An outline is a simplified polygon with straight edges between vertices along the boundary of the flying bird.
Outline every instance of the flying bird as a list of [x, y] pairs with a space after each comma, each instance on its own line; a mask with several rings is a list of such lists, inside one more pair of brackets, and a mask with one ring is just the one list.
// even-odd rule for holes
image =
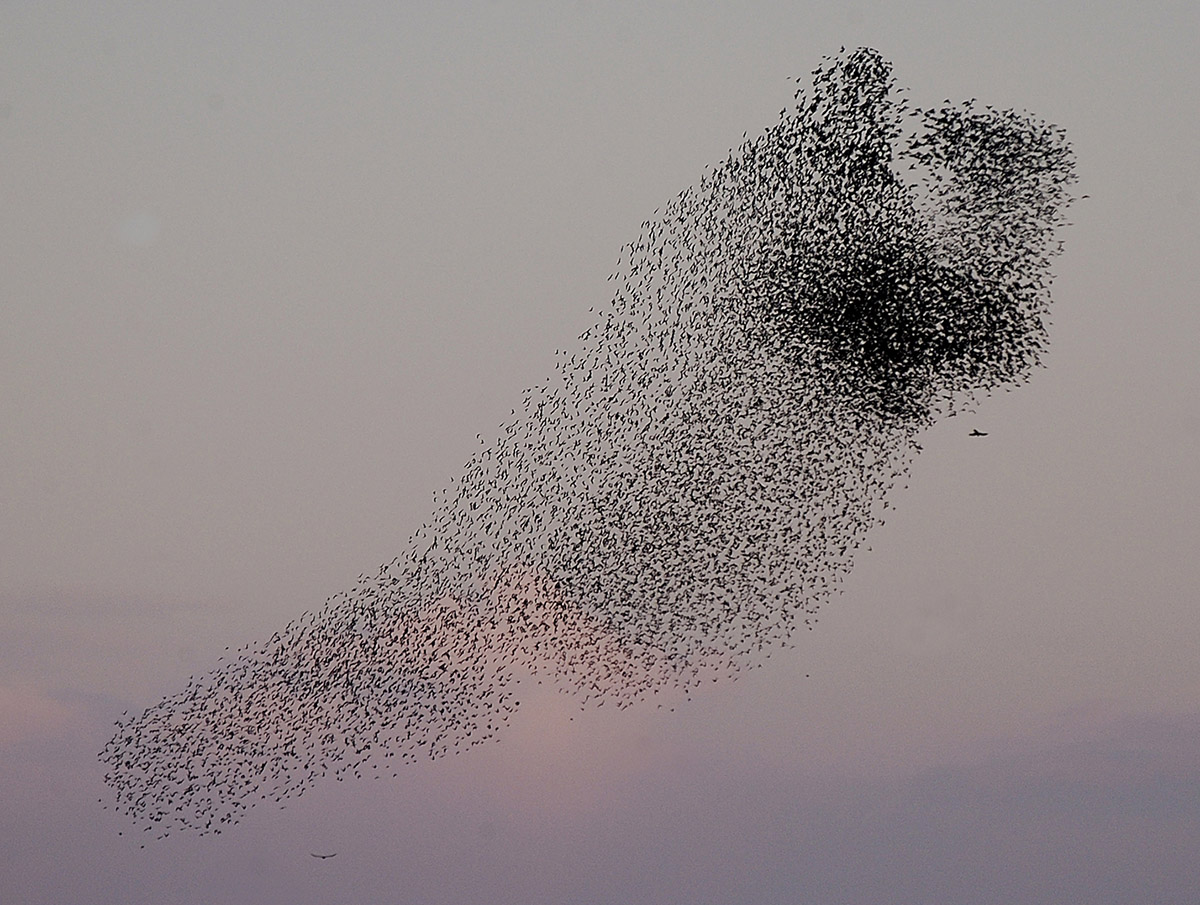
[[322, 859], [326, 859], [334, 857], [338, 854], [337, 853], [323, 854], [311, 853], [310, 851], [311, 856], [315, 858]]
[[263, 801], [283, 805], [322, 778], [393, 777], [402, 763], [444, 757], [499, 738], [521, 702], [522, 684], [545, 681], [585, 706], [632, 706], [667, 691], [689, 696], [707, 683], [736, 676], [814, 626], [894, 494], [905, 486], [923, 432], [945, 415], [972, 410], [979, 397], [1027, 382], [1045, 347], [1051, 264], [1075, 172], [1063, 131], [1024, 113], [949, 103], [918, 110], [895, 90], [891, 65], [875, 50], [861, 47], [826, 60], [776, 123], [741, 144], [652, 216], [620, 254], [609, 303], [595, 306], [593, 324], [482, 443], [394, 559], [264, 641], [234, 650], [181, 691], [123, 718], [101, 756], [116, 808], [145, 826], [220, 832]]
[[974, 437], [981, 437], [988, 436], [988, 432], [982, 432], [974, 428], [967, 436]]

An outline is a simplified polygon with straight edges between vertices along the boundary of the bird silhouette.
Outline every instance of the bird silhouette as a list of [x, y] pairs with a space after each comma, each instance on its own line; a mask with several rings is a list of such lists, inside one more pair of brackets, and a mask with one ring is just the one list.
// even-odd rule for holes
[[922, 432], [945, 415], [972, 409], [979, 396], [1025, 383], [1045, 349], [1050, 270], [1075, 171], [1063, 131], [1023, 113], [950, 103], [917, 109], [895, 91], [890, 64], [875, 50], [860, 48], [825, 59], [777, 122], [740, 145], [647, 220], [619, 256], [607, 304], [593, 306], [593, 323], [483, 441], [394, 559], [265, 640], [229, 651], [179, 692], [121, 718], [100, 756], [115, 807], [148, 829], [221, 833], [262, 802], [282, 806], [320, 780], [395, 777], [402, 764], [455, 754], [501, 738], [528, 684], [551, 684], [583, 706], [627, 707], [655, 698], [669, 706], [713, 681], [737, 677], [815, 626], [894, 494], [905, 488]]

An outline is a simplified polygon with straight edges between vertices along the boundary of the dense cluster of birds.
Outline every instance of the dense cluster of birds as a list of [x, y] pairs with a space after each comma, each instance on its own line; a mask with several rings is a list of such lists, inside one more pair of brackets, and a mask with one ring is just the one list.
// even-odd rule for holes
[[457, 752], [493, 738], [518, 706], [519, 686], [537, 676], [588, 705], [609, 702], [619, 707], [749, 669], [814, 621], [906, 474], [924, 428], [993, 390], [1025, 382], [1043, 351], [1051, 264], [1075, 172], [1063, 131], [1023, 113], [964, 104], [911, 108], [879, 53], [863, 47], [825, 60], [776, 124], [741, 145], [648, 221], [618, 262], [614, 296], [549, 380], [531, 390], [492, 444], [483, 444], [399, 557], [264, 642], [235, 651], [185, 690], [123, 720], [101, 754], [115, 807], [161, 837], [177, 827], [214, 833], [236, 822], [256, 803], [296, 796], [319, 778], [390, 774], [400, 762]]

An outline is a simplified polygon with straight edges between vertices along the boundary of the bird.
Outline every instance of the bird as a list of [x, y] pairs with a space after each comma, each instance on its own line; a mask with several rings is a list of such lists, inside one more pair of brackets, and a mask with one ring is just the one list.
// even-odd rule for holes
[[973, 429], [967, 436], [974, 437], [981, 437], [988, 436], [988, 432], [982, 432], [977, 429]]
[[312, 853], [310, 852], [311, 856], [322, 860], [334, 857], [338, 854], [336, 853], [324, 854]]
[[[443, 758], [496, 740], [520, 703], [522, 682], [552, 685], [582, 707], [629, 707], [658, 697], [665, 712], [714, 681], [735, 678], [816, 625], [895, 496], [907, 487], [922, 432], [988, 394], [1021, 385], [1041, 362], [1056, 227], [1063, 225], [1075, 166], [1063, 133], [1028, 114], [949, 102], [923, 111], [919, 127], [892, 92], [891, 65], [877, 50], [860, 47], [828, 59], [779, 120], [743, 143], [645, 222], [622, 252], [588, 329], [555, 362], [552, 374], [522, 392], [503, 423], [482, 441], [393, 559], [260, 642], [243, 645], [145, 711], [124, 714], [100, 756], [116, 808], [146, 829], [223, 833], [260, 802], [282, 807], [320, 780], [390, 779], [401, 764]], [[382, 411], [377, 426], [391, 428], [396, 413]]]

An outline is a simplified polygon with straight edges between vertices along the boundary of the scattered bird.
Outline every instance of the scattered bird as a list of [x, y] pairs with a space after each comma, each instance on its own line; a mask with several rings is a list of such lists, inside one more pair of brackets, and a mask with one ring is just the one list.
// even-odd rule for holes
[[973, 429], [968, 436], [973, 437], [983, 437], [988, 436], [988, 432], [982, 432], [976, 429]]
[[395, 559], [262, 642], [228, 651], [213, 669], [148, 709], [123, 716], [100, 756], [115, 806], [147, 830], [221, 833], [260, 803], [286, 804], [322, 778], [394, 777], [401, 763], [444, 757], [497, 739], [520, 704], [522, 683], [546, 682], [584, 706], [626, 706], [738, 676], [815, 625], [892, 495], [905, 487], [921, 433], [942, 416], [970, 409], [977, 397], [1025, 383], [1045, 347], [1051, 264], [1074, 177], [1073, 156], [1061, 130], [1023, 113], [951, 103], [916, 109], [894, 88], [891, 65], [872, 49], [860, 48], [824, 61], [777, 123], [742, 143], [644, 223], [638, 238], [622, 249], [607, 305], [595, 305], [594, 323], [481, 444]]

